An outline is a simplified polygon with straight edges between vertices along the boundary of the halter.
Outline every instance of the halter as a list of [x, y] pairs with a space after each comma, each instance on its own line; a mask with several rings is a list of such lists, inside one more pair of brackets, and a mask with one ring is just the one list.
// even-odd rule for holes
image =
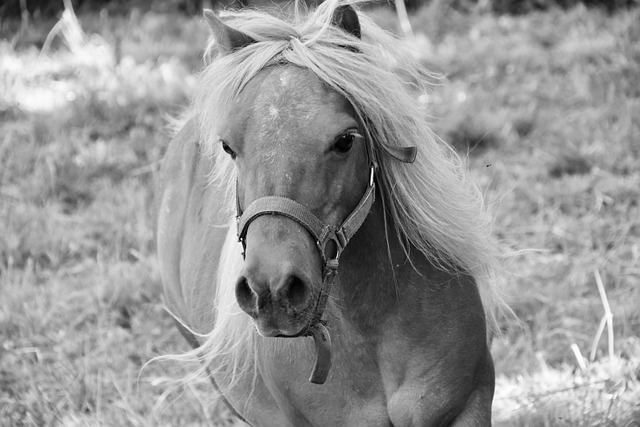
[[[238, 240], [242, 243], [244, 259], [246, 248], [246, 237], [249, 226], [253, 220], [264, 215], [280, 215], [291, 219], [304, 227], [314, 238], [323, 263], [323, 281], [308, 326], [296, 335], [277, 335], [281, 337], [292, 338], [303, 336], [313, 336], [317, 357], [309, 381], [315, 384], [322, 384], [326, 381], [331, 365], [331, 340], [326, 325], [326, 319], [322, 319], [331, 290], [338, 277], [339, 258], [348, 243], [363, 224], [375, 201], [375, 174], [378, 168], [371, 139], [357, 134], [355, 136], [366, 140], [370, 172], [368, 185], [359, 203], [339, 227], [323, 223], [319, 218], [303, 205], [289, 198], [277, 196], [266, 196], [253, 201], [244, 212], [240, 205], [236, 183], [237, 230]], [[410, 163], [415, 159], [415, 147], [399, 147], [391, 154], [385, 146], [385, 151], [398, 160]]]
[[323, 266], [323, 281], [310, 320], [305, 328], [296, 335], [277, 335], [281, 337], [293, 338], [303, 336], [312, 336], [315, 344], [317, 357], [315, 365], [309, 381], [316, 384], [323, 384], [326, 380], [331, 364], [331, 341], [329, 333], [326, 327], [326, 320], [322, 319], [326, 304], [332, 288], [338, 277], [339, 258], [345, 247], [364, 222], [370, 211], [375, 200], [375, 172], [378, 164], [372, 158], [371, 147], [367, 147], [370, 161], [370, 173], [368, 185], [363, 196], [358, 204], [341, 225], [336, 226], [323, 223], [319, 218], [303, 205], [289, 198], [277, 196], [268, 196], [260, 198], [251, 203], [243, 213], [236, 190], [237, 222], [237, 229], [238, 239], [242, 244], [244, 258], [246, 249], [246, 236], [250, 222], [263, 215], [281, 215], [291, 219], [304, 227], [313, 237], [321, 257]]

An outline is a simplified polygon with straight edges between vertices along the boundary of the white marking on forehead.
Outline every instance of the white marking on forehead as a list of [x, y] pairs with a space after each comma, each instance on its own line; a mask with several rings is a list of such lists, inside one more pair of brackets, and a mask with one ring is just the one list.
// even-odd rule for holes
[[277, 107], [275, 105], [271, 104], [269, 107], [269, 114], [272, 119], [277, 119], [279, 115], [279, 111]]
[[[259, 154], [264, 161], [284, 168], [287, 159], [303, 155], [305, 150], [314, 149], [309, 145], [324, 137], [315, 133], [321, 133], [322, 126], [318, 124], [318, 118], [326, 114], [330, 116], [335, 113], [328, 106], [335, 102], [335, 96], [327, 94], [328, 90], [311, 72], [294, 66], [287, 66], [265, 71], [264, 78], [259, 79], [257, 85], [252, 85], [251, 90], [244, 99], [251, 108], [250, 125], [253, 133], [250, 139], [260, 145]], [[279, 172], [285, 182], [295, 182], [295, 174], [285, 168]], [[306, 144], [298, 143], [302, 139]]]
[[280, 73], [279, 77], [280, 85], [283, 87], [288, 85], [290, 80], [291, 74], [294, 71], [288, 68], [286, 68]]

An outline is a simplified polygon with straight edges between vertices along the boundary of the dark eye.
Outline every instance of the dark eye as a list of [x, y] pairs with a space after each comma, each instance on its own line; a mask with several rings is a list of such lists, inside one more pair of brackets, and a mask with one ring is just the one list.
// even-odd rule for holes
[[338, 153], [342, 154], [346, 153], [350, 151], [355, 141], [359, 136], [356, 132], [350, 132], [342, 135], [336, 140], [333, 146], [333, 150]]
[[232, 159], [234, 159], [236, 158], [236, 154], [229, 146], [225, 141], [221, 141], [222, 147], [222, 148], [226, 153], [230, 155]]

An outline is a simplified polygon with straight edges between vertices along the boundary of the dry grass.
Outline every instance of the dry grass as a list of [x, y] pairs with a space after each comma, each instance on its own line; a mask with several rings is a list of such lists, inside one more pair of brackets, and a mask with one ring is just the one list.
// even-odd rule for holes
[[[85, 25], [93, 31], [85, 34], [73, 14], [65, 13], [48, 45], [42, 52], [30, 45], [19, 47], [21, 39], [0, 42], [0, 228], [0, 425], [201, 425], [208, 419], [217, 423], [227, 415], [215, 407], [205, 409], [201, 403], [212, 390], [189, 387], [168, 393], [154, 385], [166, 378], [180, 376], [179, 367], [157, 364], [149, 365], [138, 379], [143, 364], [154, 356], [188, 349], [159, 303], [161, 299], [153, 242], [153, 183], [166, 141], [164, 116], [184, 107], [193, 77], [189, 59], [199, 54], [184, 43], [195, 38], [194, 45], [204, 46], [206, 31], [188, 20], [150, 15], [114, 20], [86, 17]], [[36, 27], [24, 29], [21, 36], [44, 40], [45, 33]], [[114, 30], [127, 34], [126, 38], [113, 38]]]
[[[505, 285], [507, 296], [520, 321], [504, 323], [504, 335], [493, 344], [499, 377], [495, 413], [499, 425], [639, 425], [640, 421], [640, 309], [640, 92], [639, 11], [611, 16], [577, 7], [566, 14], [556, 11], [524, 17], [450, 16], [451, 31], [437, 46], [428, 45], [426, 57], [449, 76], [449, 81], [432, 96], [436, 127], [470, 157], [469, 166], [496, 205], [495, 232], [509, 248], [525, 251], [513, 257], [508, 267], [511, 276]], [[607, 340], [595, 339], [604, 310], [594, 273], [600, 273], [613, 316], [614, 369], [609, 366]], [[595, 342], [594, 360], [582, 371], [571, 346], [588, 355]]]
[[[205, 384], [166, 392], [163, 381], [189, 369], [164, 363], [150, 364], [139, 376], [143, 364], [156, 355], [184, 351], [187, 347], [162, 309], [153, 242], [153, 183], [167, 139], [164, 116], [177, 113], [186, 103], [206, 33], [201, 23], [173, 16], [132, 13], [125, 17], [82, 16], [79, 23], [68, 13], [59, 24], [44, 53], [39, 50], [52, 26], [21, 28], [0, 45], [0, 426], [43, 425], [233, 425], [233, 420], [221, 407], [209, 404], [212, 391]], [[496, 205], [495, 233], [513, 250], [530, 249], [511, 258], [505, 292], [520, 321], [504, 321], [504, 334], [493, 345], [499, 378], [494, 409], [497, 426], [638, 426], [640, 415], [640, 155], [640, 11], [610, 16], [580, 8], [564, 13], [555, 11], [523, 17], [463, 16], [448, 11], [439, 27], [437, 44], [420, 37], [429, 18], [419, 11], [412, 19], [416, 45], [427, 65], [445, 73], [449, 79], [430, 98], [436, 129], [469, 156], [469, 166]], [[594, 273], [599, 271], [613, 317], [613, 357], [609, 357], [607, 330], [602, 339], [595, 339], [604, 310]], [[593, 360], [588, 360], [594, 341], [597, 345]], [[389, 12], [378, 12], [380, 19], [391, 19]]]

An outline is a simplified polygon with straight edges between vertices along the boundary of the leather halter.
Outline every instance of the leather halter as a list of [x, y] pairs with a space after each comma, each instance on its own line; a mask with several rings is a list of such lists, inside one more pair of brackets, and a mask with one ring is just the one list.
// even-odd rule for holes
[[[293, 338], [303, 336], [313, 336], [317, 355], [316, 362], [309, 381], [316, 384], [322, 384], [326, 381], [331, 365], [331, 340], [326, 325], [326, 319], [322, 319], [331, 290], [338, 277], [339, 258], [348, 243], [365, 221], [375, 201], [375, 174], [378, 168], [371, 137], [365, 138], [356, 133], [359, 138], [365, 139], [370, 168], [370, 173], [368, 185], [359, 203], [340, 226], [325, 224], [319, 218], [303, 205], [289, 198], [277, 196], [267, 196], [255, 200], [243, 211], [240, 205], [236, 183], [237, 231], [238, 239], [242, 244], [244, 258], [246, 249], [246, 236], [250, 222], [263, 215], [280, 215], [292, 219], [305, 228], [314, 238], [323, 263], [323, 282], [310, 319], [306, 327], [300, 333], [293, 335], [277, 335], [281, 337]], [[410, 164], [415, 160], [416, 147], [394, 147], [396, 151], [390, 152], [385, 146], [385, 151], [396, 159]]]

